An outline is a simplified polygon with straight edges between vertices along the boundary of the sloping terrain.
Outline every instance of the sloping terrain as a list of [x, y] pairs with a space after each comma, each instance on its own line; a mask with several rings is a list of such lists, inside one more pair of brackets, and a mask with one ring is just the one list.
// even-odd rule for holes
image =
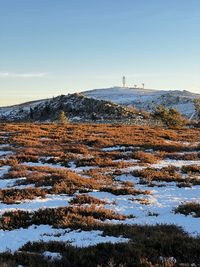
[[123, 121], [136, 120], [135, 122], [144, 120], [145, 116], [143, 112], [139, 112], [138, 110], [144, 110], [148, 112], [153, 111], [156, 106], [163, 105], [168, 108], [173, 107], [190, 119], [195, 114], [195, 110], [193, 100], [200, 97], [200, 95], [185, 91], [170, 91], [152, 90], [133, 88], [127, 88], [115, 87], [113, 88], [92, 90], [79, 93], [58, 96], [54, 98], [35, 101], [13, 106], [0, 108], [0, 120], [3, 121], [55, 121], [58, 117], [60, 110], [64, 110], [71, 121]]
[[22, 105], [0, 109], [0, 120], [17, 121], [54, 121], [58, 119], [58, 114], [62, 109], [67, 115], [71, 121], [93, 121], [91, 120], [100, 121], [108, 121], [138, 119], [143, 119], [144, 116], [138, 111], [136, 109], [123, 106], [110, 102], [103, 100], [98, 100], [84, 96], [81, 94], [71, 94], [67, 95], [63, 95], [47, 100], [45, 100], [29, 104], [29, 103]]
[[130, 105], [135, 107], [139, 109], [143, 109], [147, 111], [151, 111], [158, 105], [163, 105], [167, 107], [167, 108], [171, 107], [175, 108], [184, 115], [191, 117], [194, 112], [194, 106], [193, 102], [195, 98], [200, 98], [200, 94], [190, 93], [192, 92], [187, 91], [171, 90], [167, 91], [161, 90], [152, 90], [144, 89], [132, 88], [112, 87], [114, 88], [103, 89], [99, 89], [82, 92], [85, 96], [114, 102], [115, 103], [124, 105], [128, 106]]
[[22, 120], [27, 117], [30, 116], [30, 109], [34, 109], [35, 108], [39, 105], [41, 104], [41, 105], [45, 103], [49, 99], [43, 99], [45, 100], [41, 100], [29, 102], [21, 104], [4, 107], [0, 107], [0, 120], [6, 120], [11, 121], [18, 120]]
[[87, 267], [110, 266], [198, 266], [200, 259], [199, 225], [200, 221], [200, 140], [199, 129], [164, 130], [164, 129], [136, 126], [84, 124], [74, 124], [65, 126], [54, 124], [0, 124], [0, 234], [1, 238], [0, 249], [2, 253], [9, 249], [15, 254], [0, 254], [0, 260], [14, 260], [14, 264], [9, 266], [64, 266]]

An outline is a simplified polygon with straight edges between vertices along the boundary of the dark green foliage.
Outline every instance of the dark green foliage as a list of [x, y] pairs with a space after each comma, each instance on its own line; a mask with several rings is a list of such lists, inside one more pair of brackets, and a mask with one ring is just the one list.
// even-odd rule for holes
[[34, 119], [34, 112], [33, 108], [30, 107], [30, 118], [31, 120]]
[[175, 213], [179, 213], [183, 214], [187, 216], [188, 215], [192, 215], [194, 217], [200, 217], [200, 204], [195, 202], [186, 202], [188, 203], [184, 203], [180, 205], [175, 209]]
[[182, 127], [186, 125], [186, 119], [175, 109], [173, 108], [167, 109], [163, 106], [161, 105], [157, 107], [156, 108], [153, 114], [153, 118], [157, 119], [158, 120], [162, 121], [162, 122], [165, 126], [174, 128], [181, 127]]
[[[160, 263], [160, 256], [167, 258], [173, 256], [177, 262], [176, 266], [180, 266], [180, 264], [188, 264], [186, 266], [190, 266], [192, 263], [199, 264], [200, 260], [200, 238], [191, 237], [184, 232], [179, 228], [173, 225], [142, 226], [114, 225], [108, 225], [103, 229], [103, 235], [122, 236], [130, 239], [129, 243], [123, 243], [113, 244], [107, 243], [85, 248], [77, 248], [61, 242], [52, 242], [46, 243], [42, 242], [28, 243], [20, 249], [20, 253], [18, 252], [13, 255], [6, 253], [0, 255], [0, 262], [4, 260], [9, 261], [13, 260], [16, 264], [21, 264], [27, 267], [32, 266], [36, 267], [39, 266], [74, 267], [121, 266], [131, 267], [138, 266], [164, 266], [162, 265], [155, 265]], [[53, 262], [45, 260], [42, 254], [44, 251], [59, 252], [62, 256], [62, 260]], [[140, 264], [145, 260], [152, 265]]]

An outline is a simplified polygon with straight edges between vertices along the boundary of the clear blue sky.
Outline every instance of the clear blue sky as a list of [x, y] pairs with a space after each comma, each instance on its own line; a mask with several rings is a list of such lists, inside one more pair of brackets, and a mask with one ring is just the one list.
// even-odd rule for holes
[[0, 105], [22, 102], [28, 100], [54, 96], [88, 89], [109, 87], [121, 84], [121, 75], [126, 75], [128, 85], [140, 84], [144, 82], [148, 88], [165, 89], [186, 89], [200, 93], [200, 0], [195, 0], [0, 0]]

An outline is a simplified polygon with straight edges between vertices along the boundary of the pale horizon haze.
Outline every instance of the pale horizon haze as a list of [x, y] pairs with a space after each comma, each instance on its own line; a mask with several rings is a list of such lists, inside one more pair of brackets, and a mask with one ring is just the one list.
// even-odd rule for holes
[[125, 75], [127, 80], [127, 86], [133, 87], [136, 83], [139, 87], [143, 82], [146, 88], [169, 90], [187, 90], [200, 94], [200, 0], [171, 0], [165, 1], [157, 0], [63, 0], [0, 0], [0, 97], [0, 106], [3, 106], [70, 93], [99, 88], [105, 88], [122, 85], [122, 76]]

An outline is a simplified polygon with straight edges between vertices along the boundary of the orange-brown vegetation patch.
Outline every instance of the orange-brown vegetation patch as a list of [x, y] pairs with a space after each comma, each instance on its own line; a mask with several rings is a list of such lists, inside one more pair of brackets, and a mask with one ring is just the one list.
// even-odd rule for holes
[[151, 153], [147, 153], [143, 151], [136, 151], [138, 152], [134, 152], [132, 155], [133, 158], [139, 160], [140, 160], [140, 162], [144, 163], [148, 163], [153, 164], [158, 162], [159, 160], [159, 158], [153, 154]]
[[[52, 189], [48, 189], [50, 194], [68, 194], [72, 195], [76, 192], [86, 192], [95, 190], [111, 192], [116, 195], [121, 194], [130, 194], [134, 195], [144, 193], [131, 186], [116, 180], [115, 177], [121, 174], [128, 167], [138, 164], [143, 165], [155, 163], [161, 159], [169, 157], [176, 159], [198, 159], [200, 147], [197, 142], [200, 142], [200, 138], [199, 129], [185, 129], [169, 130], [156, 127], [123, 125], [95, 124], [74, 124], [62, 125], [52, 124], [11, 123], [0, 125], [1, 136], [3, 137], [4, 133], [8, 134], [7, 142], [13, 147], [15, 154], [9, 156], [0, 160], [0, 166], [8, 165], [12, 167], [3, 178], [15, 178], [26, 177], [26, 179], [17, 181], [17, 185], [25, 185], [34, 184], [36, 188], [44, 186], [48, 186]], [[133, 174], [139, 176], [142, 182], [161, 181], [174, 181], [179, 182], [180, 187], [183, 182], [181, 178], [181, 171], [191, 176], [199, 172], [198, 166], [187, 166], [180, 171], [173, 167], [169, 167], [158, 170], [151, 168], [134, 172]], [[92, 169], [84, 170], [78, 174], [68, 169], [72, 161], [78, 167], [92, 167]], [[115, 151], [103, 151], [102, 148], [116, 146], [123, 147], [123, 149]], [[26, 165], [27, 162], [38, 162], [42, 165], [36, 167]], [[42, 166], [45, 163], [52, 163], [52, 167]], [[197, 178], [189, 177], [196, 183], [198, 183]], [[140, 162], [136, 163], [130, 159], [136, 159]], [[192, 141], [195, 145], [187, 145]], [[59, 168], [62, 166], [67, 168]], [[186, 151], [190, 153], [183, 153]]]
[[169, 167], [164, 167], [160, 169], [150, 168], [150, 167], [145, 169], [139, 170], [132, 172], [133, 175], [138, 177], [142, 180], [140, 181], [146, 183], [150, 183], [153, 181], [163, 181], [167, 182], [178, 181], [182, 181], [182, 177], [180, 173], [178, 173], [178, 171], [179, 169], [173, 166], [167, 166]]
[[29, 187], [31, 188], [21, 189], [14, 189], [16, 188], [6, 189], [0, 190], [0, 201], [1, 201], [6, 204], [11, 204], [18, 203], [24, 200], [31, 200], [37, 197], [41, 197], [44, 198], [47, 193], [45, 190], [37, 188], [33, 188]]
[[163, 153], [162, 156], [166, 158], [177, 160], [184, 160], [188, 161], [195, 160], [200, 160], [200, 154], [199, 152], [183, 153], [179, 153], [173, 152], [175, 153]]
[[80, 195], [76, 195], [70, 202], [70, 204], [88, 204], [103, 205], [107, 204], [108, 203], [104, 200], [99, 199], [86, 194], [82, 194]]
[[75, 229], [81, 228], [87, 230], [96, 228], [104, 221], [108, 219], [110, 220], [114, 219], [115, 220], [125, 220], [126, 216], [118, 214], [111, 210], [96, 206], [97, 205], [93, 204], [89, 206], [72, 206], [61, 208], [55, 208], [41, 209], [37, 211], [31, 213], [31, 212], [19, 210], [11, 212], [7, 212], [3, 214], [0, 220], [0, 229], [17, 229], [21, 227], [25, 228], [33, 224], [38, 225], [42, 224], [46, 224], [51, 225], [55, 227], [67, 228], [69, 227]]
[[184, 166], [183, 165], [182, 170], [184, 173], [187, 173], [192, 174], [190, 173], [195, 173], [199, 174], [200, 172], [200, 166], [196, 165], [186, 165], [188, 166]]

